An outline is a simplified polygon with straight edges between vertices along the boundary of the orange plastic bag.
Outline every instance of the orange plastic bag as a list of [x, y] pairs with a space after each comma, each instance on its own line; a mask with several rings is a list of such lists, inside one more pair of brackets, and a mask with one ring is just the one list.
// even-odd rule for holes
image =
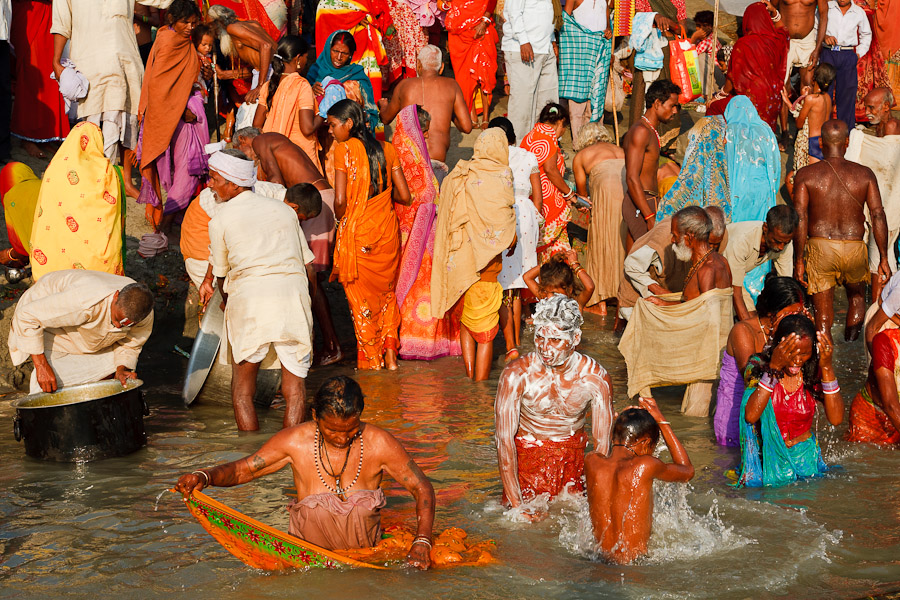
[[696, 48], [684, 35], [684, 29], [682, 29], [682, 36], [669, 43], [670, 53], [670, 72], [671, 80], [682, 88], [679, 97], [679, 103], [686, 103], [702, 96], [702, 84]]

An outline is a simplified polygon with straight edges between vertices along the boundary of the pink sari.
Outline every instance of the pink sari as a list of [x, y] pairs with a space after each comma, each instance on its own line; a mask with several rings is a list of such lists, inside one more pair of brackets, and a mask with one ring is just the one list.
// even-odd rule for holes
[[438, 184], [430, 165], [430, 160], [424, 138], [420, 129], [415, 104], [401, 110], [397, 117], [397, 124], [392, 141], [414, 202], [408, 207], [394, 205], [399, 219], [401, 239], [401, 260], [396, 288], [396, 295], [401, 315], [399, 356], [406, 360], [430, 360], [449, 355], [461, 355], [459, 343], [459, 307], [452, 309], [441, 319], [432, 318], [430, 289], [437, 209], [435, 203], [438, 191]]

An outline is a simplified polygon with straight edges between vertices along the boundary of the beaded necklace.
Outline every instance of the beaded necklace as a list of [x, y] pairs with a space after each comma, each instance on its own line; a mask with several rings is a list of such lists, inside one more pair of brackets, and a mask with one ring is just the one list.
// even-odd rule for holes
[[[359, 459], [356, 475], [347, 487], [341, 485], [341, 479], [348, 463], [351, 449], [353, 444], [353, 440], [349, 443], [346, 453], [344, 463], [339, 473], [335, 473], [335, 470], [331, 463], [326, 450], [325, 456], [328, 461], [330, 469], [326, 468], [325, 463], [321, 458], [321, 451], [324, 450], [324, 440], [320, 435], [320, 430], [317, 424], [314, 445], [314, 455], [317, 474], [320, 480], [329, 491], [339, 496], [345, 496], [347, 491], [353, 487], [360, 476], [363, 459], [363, 440], [361, 432], [356, 435], [359, 439], [360, 444]], [[319, 467], [320, 462], [327, 475], [335, 479], [335, 486], [333, 487], [328, 484], [323, 477]]]

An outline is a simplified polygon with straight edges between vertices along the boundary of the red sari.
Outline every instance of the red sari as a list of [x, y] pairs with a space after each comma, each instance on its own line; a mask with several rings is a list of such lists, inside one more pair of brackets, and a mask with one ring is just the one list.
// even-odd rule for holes
[[484, 106], [480, 107], [484, 112], [488, 111], [491, 101], [491, 95], [496, 84], [498, 36], [493, 24], [489, 24], [484, 35], [479, 38], [475, 38], [475, 28], [487, 12], [493, 12], [497, 0], [453, 0], [446, 16], [445, 25], [448, 32], [448, 50], [450, 54], [454, 75], [461, 88], [470, 113], [475, 101], [475, 92], [479, 87], [484, 94]]
[[744, 95], [749, 97], [760, 117], [775, 131], [777, 118], [782, 104], [781, 93], [784, 83], [789, 42], [788, 32], [783, 28], [775, 28], [764, 4], [757, 1], [746, 8], [743, 18], [743, 28], [745, 35], [737, 40], [733, 48], [728, 76], [733, 85], [733, 95]]
[[861, 7], [866, 14], [873, 33], [872, 41], [869, 50], [863, 57], [859, 58], [857, 63], [858, 79], [857, 95], [855, 112], [857, 122], [866, 122], [867, 118], [864, 103], [865, 96], [873, 89], [877, 87], [890, 87], [885, 67], [885, 58], [882, 53], [881, 44], [876, 32], [875, 17], [875, 12], [865, 0], [854, 0], [854, 3]]
[[11, 132], [14, 136], [34, 142], [45, 142], [65, 139], [70, 130], [65, 104], [57, 83], [49, 77], [53, 70], [53, 39], [50, 32], [52, 17], [52, 5], [51, 1], [29, 0], [19, 0], [12, 3], [12, 23], [10, 29], [10, 42], [16, 48], [15, 83], [15, 101], [13, 105], [11, 120]]
[[[528, 133], [521, 143], [522, 148], [534, 153], [541, 168], [540, 176], [543, 199], [542, 215], [545, 220], [537, 250], [540, 263], [546, 262], [555, 253], [571, 249], [568, 239], [567, 226], [570, 220], [570, 212], [567, 202], [558, 188], [552, 184], [546, 174], [546, 170], [556, 168], [562, 176], [565, 171], [565, 162], [553, 125], [537, 123], [532, 131]], [[549, 164], [549, 159], [555, 150], [557, 157], [556, 165]]]

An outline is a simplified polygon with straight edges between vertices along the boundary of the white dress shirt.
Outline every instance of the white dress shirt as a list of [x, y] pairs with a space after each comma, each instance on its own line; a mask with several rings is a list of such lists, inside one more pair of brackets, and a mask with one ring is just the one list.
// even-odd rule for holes
[[835, 37], [839, 46], [846, 46], [855, 47], [858, 57], [864, 56], [869, 50], [872, 39], [872, 32], [866, 15], [862, 8], [852, 3], [847, 11], [843, 13], [835, 0], [830, 0], [828, 4], [829, 10], [826, 31], [826, 35]]
[[511, 52], [520, 52], [520, 46], [527, 43], [531, 44], [534, 54], [549, 54], [552, 50], [552, 43], [554, 31], [554, 12], [552, 0], [506, 0], [503, 11], [504, 22], [501, 50]]
[[8, 41], [10, 37], [11, 9], [11, 0], [0, 0], [0, 41]]

